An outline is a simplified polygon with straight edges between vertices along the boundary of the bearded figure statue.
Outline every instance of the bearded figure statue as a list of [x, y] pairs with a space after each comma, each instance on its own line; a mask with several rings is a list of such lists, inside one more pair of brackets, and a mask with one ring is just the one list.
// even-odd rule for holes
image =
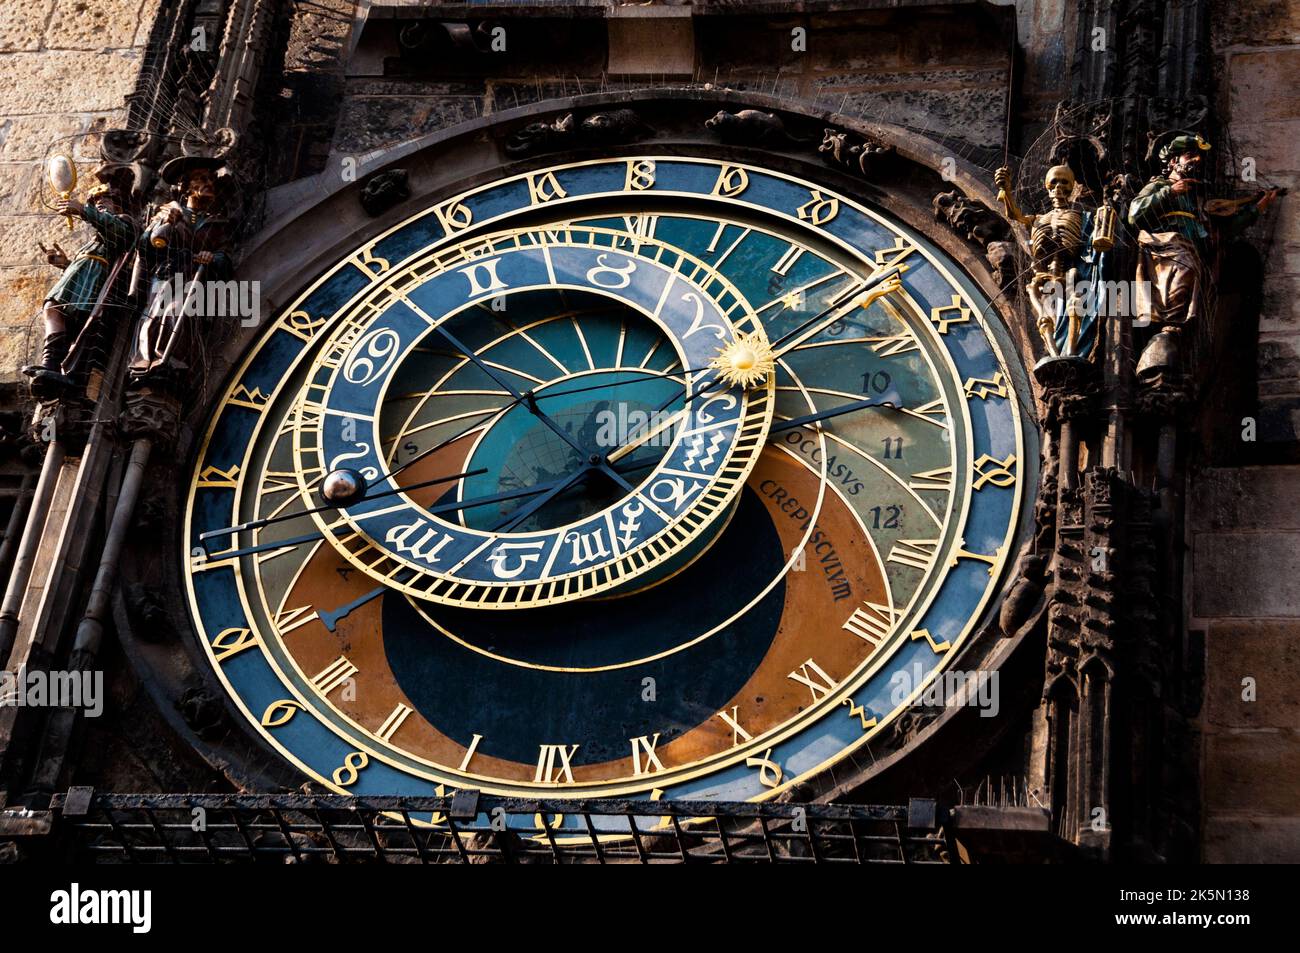
[[1208, 200], [1201, 168], [1212, 146], [1198, 135], [1177, 135], [1159, 151], [1164, 173], [1151, 179], [1128, 206], [1128, 223], [1138, 231], [1138, 260], [1136, 272], [1135, 315], [1138, 325], [1151, 325], [1159, 331], [1144, 351], [1137, 368], [1139, 379], [1155, 381], [1178, 371], [1180, 348], [1176, 341], [1183, 328], [1205, 322], [1217, 244], [1249, 227], [1276, 198], [1278, 190], [1268, 190], [1246, 200]]

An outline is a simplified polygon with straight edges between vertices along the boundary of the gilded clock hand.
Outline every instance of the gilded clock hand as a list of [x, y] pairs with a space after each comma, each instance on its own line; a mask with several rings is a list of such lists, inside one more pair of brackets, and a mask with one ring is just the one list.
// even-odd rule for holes
[[[796, 348], [850, 311], [867, 306], [877, 298], [898, 289], [897, 275], [909, 267], [899, 264], [879, 271], [866, 282], [856, 281], [835, 296], [827, 306], [770, 344], [773, 360]], [[694, 400], [722, 384], [725, 378], [720, 374], [688, 395], [681, 410], [670, 419], [656, 426], [654, 433], [661, 432], [684, 414]], [[610, 461], [615, 462], [636, 446], [648, 440], [653, 434], [638, 435], [634, 433], [628, 442], [608, 455]], [[687, 392], [685, 387], [656, 409], [661, 412]], [[865, 298], [859, 299], [854, 296], [865, 294]]]
[[661, 433], [670, 428], [675, 427], [688, 412], [688, 407], [683, 407], [672, 415], [657, 424], [647, 432], [630, 438], [616, 449], [608, 454], [606, 458], [611, 464], [615, 463]]
[[[899, 275], [908, 269], [908, 265], [898, 264], [873, 275], [870, 281], [837, 296], [830, 306], [771, 343], [773, 359], [778, 359], [786, 353], [797, 348], [851, 311], [868, 307], [879, 298], [899, 290], [901, 286]], [[852, 300], [845, 302], [845, 295], [851, 296]]]

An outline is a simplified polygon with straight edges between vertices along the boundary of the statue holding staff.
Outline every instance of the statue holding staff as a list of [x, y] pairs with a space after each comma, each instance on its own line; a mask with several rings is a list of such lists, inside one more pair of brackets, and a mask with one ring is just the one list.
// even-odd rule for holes
[[160, 207], [150, 220], [139, 240], [139, 254], [151, 280], [148, 308], [140, 320], [130, 367], [131, 378], [138, 381], [166, 366], [183, 371], [193, 336], [187, 335], [185, 318], [201, 308], [204, 282], [225, 280], [233, 269], [228, 251], [229, 223], [219, 208], [219, 172], [225, 164], [223, 159], [198, 156], [182, 156], [168, 161], [159, 172], [162, 179], [173, 186], [180, 197]]

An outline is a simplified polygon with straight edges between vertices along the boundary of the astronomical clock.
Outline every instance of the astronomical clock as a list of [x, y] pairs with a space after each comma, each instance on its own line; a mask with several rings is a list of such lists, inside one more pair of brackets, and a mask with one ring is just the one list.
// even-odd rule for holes
[[1020, 541], [1039, 454], [1023, 409], [1024, 377], [993, 304], [961, 267], [918, 230], [851, 190], [752, 162], [648, 149], [634, 154], [518, 166], [410, 208], [303, 279], [243, 355], [195, 437], [177, 547], [191, 624], [212, 676], [250, 731], [309, 782], [349, 794], [434, 794], [466, 789], [521, 797], [764, 800], [800, 785], [820, 792], [944, 672], [992, 610]]

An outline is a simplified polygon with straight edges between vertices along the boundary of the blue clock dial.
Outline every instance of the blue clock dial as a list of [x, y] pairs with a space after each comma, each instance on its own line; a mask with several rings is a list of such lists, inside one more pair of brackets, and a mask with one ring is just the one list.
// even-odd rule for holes
[[[844, 194], [767, 169], [700, 158], [652, 156], [561, 165], [503, 179], [441, 201], [369, 242], [304, 290], [247, 357], [213, 416], [194, 470], [187, 522], [190, 596], [196, 625], [218, 678], [264, 741], [322, 784], [354, 793], [423, 793], [467, 787], [512, 794], [761, 799], [821, 774], [866, 744], [951, 663], [991, 605], [1016, 542], [1037, 455], [1022, 421], [1023, 369], [1009, 362], [995, 311], [961, 270], [916, 232]], [[364, 485], [356, 495], [322, 507], [322, 483], [344, 469]], [[581, 816], [560, 823], [581, 834]]]

